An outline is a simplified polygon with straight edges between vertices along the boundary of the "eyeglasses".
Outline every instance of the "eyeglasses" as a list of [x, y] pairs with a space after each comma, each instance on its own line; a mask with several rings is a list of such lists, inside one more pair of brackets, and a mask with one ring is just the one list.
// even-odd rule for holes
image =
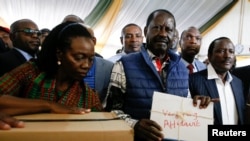
[[37, 34], [37, 36], [41, 36], [42, 33], [40, 32], [42, 31], [30, 29], [24, 29], [22, 30], [18, 30], [15, 32], [22, 32], [26, 34], [26, 35], [33, 36], [35, 34]]

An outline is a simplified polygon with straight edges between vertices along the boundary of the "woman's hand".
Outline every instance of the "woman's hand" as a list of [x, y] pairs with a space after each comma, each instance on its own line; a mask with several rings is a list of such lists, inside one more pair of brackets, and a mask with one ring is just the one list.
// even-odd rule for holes
[[2, 113], [0, 113], [0, 130], [8, 130], [12, 128], [12, 127], [19, 128], [23, 128], [24, 126], [24, 122], [18, 120], [6, 114]]
[[49, 106], [51, 114], [52, 113], [67, 114], [83, 114], [91, 112], [91, 109], [80, 108], [76, 107], [71, 107], [63, 105], [58, 103], [52, 102], [49, 101]]

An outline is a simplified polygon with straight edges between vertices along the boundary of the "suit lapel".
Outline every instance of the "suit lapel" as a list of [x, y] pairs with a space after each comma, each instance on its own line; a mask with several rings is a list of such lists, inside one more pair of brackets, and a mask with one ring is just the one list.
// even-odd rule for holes
[[[102, 88], [102, 85], [105, 83], [101, 81], [100, 80], [104, 80], [105, 74], [104, 76], [103, 72], [100, 72], [104, 70], [104, 67], [102, 61], [97, 61], [97, 59], [99, 58], [95, 57], [95, 64], [92, 65], [95, 65], [95, 89], [98, 90], [100, 90], [97, 88]], [[99, 79], [99, 82], [98, 80]]]
[[[206, 81], [205, 85], [206, 85], [208, 92], [209, 95], [210, 93], [210, 97], [213, 98], [219, 98], [219, 96], [216, 84], [214, 79]], [[214, 103], [214, 107], [216, 115], [217, 115], [217, 119], [219, 120], [219, 123], [222, 123], [221, 107], [221, 106], [219, 102], [215, 102], [217, 103]]]
[[14, 56], [16, 56], [17, 59], [15, 60], [19, 63], [17, 64], [21, 64], [27, 61], [23, 55], [18, 51], [15, 49], [10, 50], [12, 51]]
[[242, 101], [242, 97], [241, 96], [237, 96], [237, 94], [240, 94], [240, 91], [236, 91], [240, 88], [242, 88], [242, 89], [244, 88], [233, 80], [230, 84], [232, 88], [233, 93], [235, 100], [236, 107], [238, 112], [239, 117], [239, 121], [242, 122], [243, 120], [243, 116], [241, 112], [240, 113], [241, 109], [241, 106], [242, 108], [241, 104], [246, 102]]

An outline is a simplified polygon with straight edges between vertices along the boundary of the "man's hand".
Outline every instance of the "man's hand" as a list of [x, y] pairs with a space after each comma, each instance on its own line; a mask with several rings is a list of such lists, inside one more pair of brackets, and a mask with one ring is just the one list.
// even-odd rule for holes
[[210, 102], [219, 102], [219, 98], [212, 99], [208, 96], [196, 95], [195, 97], [194, 95], [193, 101], [193, 105], [196, 106], [197, 106], [197, 101], [200, 100], [201, 101], [199, 107], [200, 109], [205, 108], [208, 106]]
[[7, 115], [8, 114], [0, 113], [0, 130], [8, 130], [12, 128], [13, 127], [19, 128], [23, 128], [24, 126], [24, 122], [18, 120], [12, 117]]
[[161, 141], [164, 137], [162, 133], [159, 131], [162, 131], [162, 128], [155, 122], [151, 120], [147, 119], [142, 119], [140, 120], [136, 123], [134, 128], [135, 132], [135, 136], [142, 138], [149, 141]]

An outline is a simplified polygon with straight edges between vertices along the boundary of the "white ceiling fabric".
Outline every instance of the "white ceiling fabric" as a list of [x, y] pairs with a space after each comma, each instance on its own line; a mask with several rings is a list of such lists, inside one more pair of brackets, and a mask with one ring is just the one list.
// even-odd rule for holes
[[47, 28], [51, 29], [56, 25], [60, 23], [66, 15], [73, 14], [77, 15], [83, 18], [84, 19], [92, 10], [98, 2], [100, 0], [0, 0], [0, 17], [9, 25], [15, 21], [23, 18], [27, 18], [32, 20], [37, 24], [39, 28]]
[[221, 1], [215, 0], [153, 0], [155, 1], [149, 0], [124, 0], [124, 2], [117, 19], [111, 35], [107, 43], [102, 52], [103, 56], [108, 56], [115, 53], [114, 47], [121, 48], [121, 44], [119, 39], [121, 32], [122, 27], [129, 23], [135, 23], [142, 27], [142, 30], [146, 23], [147, 16], [153, 11], [157, 9], [166, 9], [172, 12], [175, 16], [177, 25], [177, 29], [181, 32], [185, 29], [190, 26], [195, 26], [199, 28], [204, 24], [222, 9], [232, 1], [230, 0], [219, 0]]

